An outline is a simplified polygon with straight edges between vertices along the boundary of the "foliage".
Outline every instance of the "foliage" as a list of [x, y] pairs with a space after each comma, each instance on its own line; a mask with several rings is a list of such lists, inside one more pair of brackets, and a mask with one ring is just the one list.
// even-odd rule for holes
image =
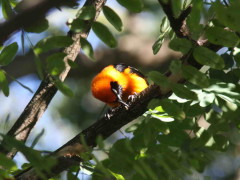
[[[185, 78], [183, 83], [176, 83], [158, 71], [149, 71], [148, 76], [151, 81], [160, 86], [163, 91], [172, 91], [170, 98], [154, 99], [149, 103], [148, 108], [139, 121], [130, 126], [125, 130], [128, 137], [117, 140], [111, 148], [107, 148], [101, 136], [97, 139], [98, 149], [105, 153], [107, 158], [100, 161], [95, 154], [91, 152], [92, 161], [87, 160], [82, 163], [80, 170], [88, 171], [93, 180], [107, 179], [128, 180], [136, 180], [183, 179], [196, 171], [204, 176], [204, 172], [215, 158], [215, 154], [221, 152], [226, 153], [239, 146], [240, 128], [239, 114], [240, 98], [240, 88], [239, 84], [240, 72], [240, 62], [239, 37], [240, 29], [239, 20], [240, 16], [239, 11], [240, 1], [208, 1], [191, 1], [192, 11], [185, 21], [189, 31], [188, 37], [178, 37], [170, 25], [168, 17], [163, 17], [160, 23], [159, 35], [152, 47], [153, 55], [158, 53], [164, 41], [170, 40], [169, 48], [182, 54], [183, 58], [171, 62], [168, 69], [173, 75]], [[55, 159], [44, 156], [39, 152], [11, 138], [7, 138], [5, 146], [17, 148], [37, 170], [38, 174], [44, 178], [44, 172], [49, 170], [56, 163]], [[73, 93], [69, 87], [59, 80], [58, 76], [65, 68], [64, 58], [66, 54], [62, 52], [55, 52], [47, 57], [45, 63], [38, 66], [51, 74], [58, 89], [68, 96], [72, 97]], [[55, 49], [67, 47], [74, 42], [68, 36], [53, 36], [39, 41], [33, 48], [36, 58], [40, 58], [40, 55]], [[97, 10], [92, 6], [85, 6], [79, 12], [77, 17], [69, 24], [69, 28], [75, 33], [83, 32], [87, 29], [86, 21], [93, 21]], [[115, 48], [118, 42], [111, 30], [103, 22], [95, 21], [92, 26], [93, 31], [99, 39], [111, 48]], [[11, 177], [19, 171], [13, 160], [8, 159], [0, 153], [0, 179]], [[12, 62], [18, 50], [18, 46], [15, 42], [2, 48], [0, 55], [0, 67], [6, 66]], [[123, 23], [120, 16], [111, 7], [103, 6], [103, 13], [107, 21], [118, 31], [122, 31]], [[138, 0], [116, 0], [119, 4], [123, 6], [131, 13], [139, 13], [144, 11], [144, 1]], [[17, 2], [10, 0], [3, 0], [2, 5], [2, 10], [5, 20], [12, 16]], [[89, 59], [94, 59], [94, 51], [90, 41], [82, 37], [79, 40], [83, 52]], [[9, 89], [6, 71], [0, 69], [0, 87], [5, 96], [9, 96]], [[42, 32], [48, 28], [48, 21], [44, 18], [41, 22], [23, 30], [38, 33]], [[173, 15], [175, 19], [186, 9], [185, 5], [171, 1]], [[79, 167], [74, 167], [68, 170], [67, 179], [77, 179]], [[205, 47], [198, 44], [201, 40], [209, 41]], [[163, 3], [167, 3], [171, 0], [159, 0]], [[72, 68], [75, 64], [68, 63]], [[188, 4], [186, 0], [182, 3]], [[217, 52], [213, 47], [217, 47]], [[193, 65], [197, 62], [198, 66]]]

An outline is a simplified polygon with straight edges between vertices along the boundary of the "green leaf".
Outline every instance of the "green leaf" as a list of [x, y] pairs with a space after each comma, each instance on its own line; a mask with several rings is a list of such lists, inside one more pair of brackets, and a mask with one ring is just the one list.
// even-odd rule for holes
[[152, 48], [154, 56], [155, 55], [158, 53], [164, 41], [164, 36], [160, 35], [156, 41], [153, 45]]
[[79, 19], [74, 19], [70, 26], [71, 30], [72, 30], [77, 33], [82, 32], [86, 29], [86, 24], [87, 26], [86, 21]]
[[163, 87], [170, 87], [171, 84], [167, 77], [165, 76], [159, 72], [155, 71], [151, 71], [148, 75], [149, 78], [155, 83]]
[[166, 16], [164, 17], [163, 18], [161, 22], [160, 29], [160, 33], [162, 34], [167, 32], [170, 28], [170, 24], [167, 17]]
[[96, 60], [94, 58], [94, 53], [91, 43], [88, 43], [90, 42], [86, 40], [88, 39], [82, 38], [80, 40], [81, 47], [85, 55], [92, 60]]
[[216, 1], [213, 5], [216, 15], [220, 22], [224, 24], [227, 27], [231, 28], [233, 30], [240, 31], [240, 26], [239, 21], [240, 13], [239, 8], [240, 10], [240, 3], [237, 1], [234, 2], [234, 1], [231, 2], [231, 6], [227, 7], [227, 8], [223, 5], [219, 2], [221, 1]]
[[117, 179], [115, 180], [125, 180], [125, 178], [120, 174], [115, 173], [109, 169], [108, 169], [111, 174]]
[[154, 109], [158, 106], [160, 105], [160, 100], [158, 99], [152, 99], [148, 104], [147, 108], [150, 109]]
[[67, 62], [68, 64], [72, 69], [79, 68], [79, 64], [75, 61], [69, 60], [69, 58]]
[[73, 43], [73, 39], [72, 41], [71, 37], [67, 36], [52, 36], [54, 37], [49, 37], [41, 40], [36, 44], [34, 48], [34, 52], [38, 55], [42, 53], [46, 52], [55, 48], [61, 48], [66, 47], [72, 44]]
[[182, 71], [182, 64], [180, 60], [173, 60], [170, 65], [169, 67], [170, 71], [174, 74], [179, 74], [180, 73], [181, 75]]
[[170, 115], [176, 118], [177, 119], [181, 120], [185, 119], [186, 116], [182, 109], [175, 103], [169, 100], [165, 99], [163, 101], [162, 99], [160, 103], [165, 112], [166, 112]]
[[213, 103], [213, 102], [215, 98], [216, 97], [214, 93], [212, 93], [201, 91], [197, 91], [199, 92], [196, 92], [198, 96], [198, 98], [200, 102], [199, 104], [201, 107], [205, 107]]
[[234, 57], [235, 62], [236, 60], [236, 64], [239, 68], [240, 66], [240, 53], [237, 53]]
[[56, 80], [54, 81], [58, 89], [65, 95], [71, 97], [75, 96], [74, 95], [73, 91], [65, 84], [59, 80]]
[[85, 6], [81, 8], [79, 13], [78, 18], [84, 20], [90, 20], [95, 18], [96, 10], [94, 6], [92, 5], [90, 6]]
[[18, 0], [10, 0], [10, 3], [12, 7], [17, 7], [15, 6], [19, 3]]
[[226, 53], [225, 53], [220, 56], [223, 58], [225, 65], [225, 69], [232, 68], [234, 65], [234, 61], [233, 56]]
[[196, 93], [190, 90], [188, 90], [190, 89], [181, 84], [172, 84], [172, 89], [175, 94], [181, 98], [193, 100], [196, 100], [197, 98], [197, 97]]
[[206, 34], [207, 38], [211, 43], [224, 46], [227, 47], [233, 47], [237, 46], [239, 42], [239, 38], [235, 33], [224, 29], [219, 27], [211, 27], [207, 29]]
[[113, 35], [112, 34], [107, 27], [103, 24], [99, 22], [94, 22], [92, 26], [92, 28], [95, 34], [107, 45], [112, 48], [116, 47], [117, 46], [117, 42]]
[[185, 109], [183, 109], [187, 116], [190, 117], [195, 117], [197, 116], [205, 113], [205, 108], [203, 108], [198, 104], [193, 104], [195, 105], [191, 105], [187, 106], [189, 105], [184, 105], [183, 108]]
[[47, 60], [47, 67], [49, 72], [53, 75], [57, 75], [61, 73], [65, 68], [65, 65], [64, 61], [63, 61], [66, 55], [65, 53], [59, 52], [61, 53], [56, 53], [47, 57], [46, 62]]
[[184, 78], [185, 78], [190, 82], [193, 84], [197, 85], [203, 88], [205, 88], [209, 86], [210, 85], [209, 78], [204, 74], [194, 67], [189, 65], [184, 65], [186, 66], [182, 66], [182, 70]]
[[103, 137], [100, 135], [98, 137], [97, 135], [96, 142], [97, 144], [100, 149], [104, 149], [105, 148], [104, 141]]
[[240, 92], [239, 94], [238, 89], [236, 85], [232, 83], [219, 82], [214, 80], [211, 80], [211, 86], [208, 86], [210, 87], [203, 89], [206, 91], [215, 93], [216, 95], [220, 94], [225, 95], [231, 98], [236, 99], [240, 99]]
[[104, 6], [103, 8], [103, 12], [108, 21], [117, 29], [115, 30], [122, 31], [122, 27], [123, 25], [121, 19], [118, 15], [114, 10], [107, 6]]
[[187, 40], [189, 39], [179, 38], [175, 38], [171, 40], [169, 44], [169, 47], [174, 50], [177, 51], [179, 51], [183, 53], [184, 54], [188, 53], [191, 48], [192, 48], [192, 44], [191, 41]]
[[6, 78], [5, 73], [4, 71], [0, 69], [0, 90], [1, 88], [5, 96], [8, 96], [9, 94], [9, 88], [8, 83]]
[[152, 47], [153, 53], [155, 56], [158, 53], [164, 41], [165, 35], [169, 32], [171, 28], [170, 27], [169, 22], [166, 16], [162, 19], [160, 27], [160, 34], [158, 38], [155, 42]]
[[143, 4], [141, 0], [117, 0], [117, 2], [126, 8], [130, 11], [137, 13], [141, 12], [143, 9]]
[[24, 27], [24, 29], [26, 32], [39, 33], [40, 33], [48, 29], [49, 26], [48, 21], [47, 19], [42, 19], [40, 20], [39, 20], [33, 24], [30, 25], [32, 26], [28, 26]]
[[42, 129], [41, 132], [40, 132], [37, 134], [32, 142], [30, 147], [32, 148], [36, 147], [35, 146], [39, 141], [44, 134], [45, 133], [45, 129]]
[[203, 8], [203, 1], [201, 0], [195, 0], [193, 1], [192, 2], [192, 9], [190, 14], [187, 18], [187, 25], [189, 28], [191, 33], [191, 37], [195, 40], [198, 40], [201, 35], [203, 28], [203, 27], [200, 23], [201, 15]]
[[2, 0], [2, 13], [4, 18], [7, 19], [8, 19], [14, 14], [9, 0]]
[[0, 55], [0, 64], [1, 66], [5, 66], [12, 62], [18, 50], [18, 44], [15, 42], [5, 47], [2, 51]]
[[52, 157], [45, 156], [42, 156], [40, 151], [33, 150], [33, 149], [24, 145], [24, 143], [13, 138], [8, 136], [4, 136], [4, 141], [6, 144], [7, 148], [15, 148], [22, 153], [31, 164], [36, 170], [38, 175], [40, 175], [41, 179], [46, 179], [45, 175], [42, 172], [44, 171], [49, 172], [51, 168], [55, 165], [57, 161]]
[[180, 15], [181, 11], [182, 2], [180, 1], [171, 0], [171, 4], [174, 17], [176, 18]]
[[7, 156], [1, 153], [0, 154], [0, 165], [2, 168], [0, 169], [6, 169], [10, 170], [14, 168], [16, 168], [16, 166], [15, 162], [11, 159], [6, 157]]
[[203, 65], [207, 65], [214, 69], [223, 69], [225, 65], [224, 66], [224, 61], [221, 56], [218, 55], [218, 54], [211, 50], [207, 48], [203, 47], [196, 47], [195, 49], [194, 47], [193, 55], [197, 62]]

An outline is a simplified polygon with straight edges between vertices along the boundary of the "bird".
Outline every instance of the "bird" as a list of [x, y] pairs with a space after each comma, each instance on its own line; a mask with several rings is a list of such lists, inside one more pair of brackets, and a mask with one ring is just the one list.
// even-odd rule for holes
[[141, 92], [148, 87], [148, 83], [146, 77], [137, 69], [133, 67], [127, 65], [123, 63], [118, 63], [120, 64], [115, 64], [109, 65], [106, 67], [99, 73], [94, 77], [91, 83], [91, 90], [94, 97], [99, 100], [104, 102], [105, 103], [109, 106], [113, 108], [123, 105], [127, 108], [129, 107], [127, 103], [126, 103], [129, 98], [130, 97], [135, 95]]

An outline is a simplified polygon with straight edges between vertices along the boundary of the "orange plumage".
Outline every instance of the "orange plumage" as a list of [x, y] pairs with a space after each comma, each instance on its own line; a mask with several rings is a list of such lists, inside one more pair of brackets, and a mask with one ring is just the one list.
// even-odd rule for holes
[[128, 66], [124, 64], [117, 64], [115, 65], [110, 65], [104, 68], [100, 73], [96, 75], [92, 81], [91, 88], [93, 96], [98, 99], [104, 102], [110, 106], [112, 107], [116, 107], [120, 105], [121, 103], [124, 104], [127, 100], [129, 96], [134, 94], [135, 93], [139, 93], [149, 86], [144, 76], [136, 69], [130, 66]]

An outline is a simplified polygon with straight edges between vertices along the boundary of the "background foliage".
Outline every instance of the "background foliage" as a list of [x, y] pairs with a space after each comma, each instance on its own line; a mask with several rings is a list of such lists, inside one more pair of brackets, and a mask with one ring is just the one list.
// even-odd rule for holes
[[[165, 89], [171, 89], [171, 95], [166, 98], [153, 99], [148, 106], [148, 111], [135, 121], [123, 128], [123, 134], [118, 133], [105, 141], [100, 136], [97, 140], [97, 147], [81, 156], [84, 160], [80, 166], [72, 167], [63, 173], [51, 179], [103, 179], [132, 180], [139, 179], [143, 180], [174, 179], [239, 179], [239, 133], [240, 123], [239, 119], [240, 93], [239, 89], [240, 65], [239, 34], [240, 1], [218, 1], [188, 0], [181, 1], [163, 0], [118, 0], [114, 3], [107, 4], [103, 7], [101, 17], [93, 23], [90, 39], [81, 38], [82, 51], [84, 55], [80, 55], [77, 62], [68, 62], [74, 70], [65, 84], [56, 79], [57, 88], [67, 96], [57, 95], [62, 101], [51, 104], [49, 116], [51, 123], [58, 123], [56, 119], [62, 119], [62, 124], [58, 130], [60, 134], [65, 132], [63, 127], [69, 127], [70, 131], [78, 132], [92, 124], [101, 114], [102, 104], [93, 99], [89, 90], [92, 77], [103, 67], [109, 64], [124, 62], [128, 64], [137, 66], [147, 75], [149, 82], [154, 83]], [[64, 69], [65, 65], [62, 60], [66, 54], [57, 50], [72, 44], [73, 40], [64, 32], [63, 28], [53, 27], [45, 16], [42, 20], [33, 25], [23, 29], [3, 44], [0, 55], [0, 87], [2, 92], [6, 97], [11, 98], [12, 83], [16, 82], [29, 92], [33, 90], [20, 81], [20, 76], [36, 73], [41, 79], [47, 72], [56, 78]], [[53, 151], [50, 147], [40, 145], [50, 141], [44, 129], [40, 132], [32, 133], [26, 145], [11, 138], [7, 139], [7, 148], [15, 147], [26, 159], [23, 165], [17, 157], [13, 160], [6, 158], [4, 154], [0, 154], [0, 180], [12, 177], [30, 166], [34, 166], [39, 176], [45, 178], [44, 172], [49, 171], [56, 162], [54, 158], [45, 156], [43, 149]], [[78, 7], [74, 5], [70, 11], [76, 7], [80, 9], [77, 13], [77, 18], [69, 20], [65, 31], [80, 32], [84, 31], [86, 27], [85, 21], [93, 19], [96, 12], [93, 6]], [[171, 4], [172, 18], [177, 19], [184, 10], [191, 6], [191, 13], [186, 17], [187, 36], [181, 37], [177, 35], [170, 18], [164, 14], [159, 4]], [[22, 1], [8, 0], [1, 1], [3, 19], [7, 20], [12, 16], [17, 13]], [[11, 107], [11, 111], [1, 112], [2, 135], [13, 123], [15, 109]], [[18, 74], [16, 63], [26, 65], [24, 61], [16, 62], [22, 57], [32, 60], [28, 65], [32, 65], [30, 70], [24, 69]], [[176, 76], [184, 77], [184, 83], [175, 82], [167, 78], [164, 72], [169, 72]], [[96, 46], [96, 38], [102, 41], [101, 48]], [[45, 36], [35, 36], [31, 33], [40, 33]], [[145, 25], [149, 19], [149, 26]], [[161, 54], [168, 54], [162, 58]], [[38, 78], [34, 77], [36, 83]], [[207, 45], [202, 46], [206, 41]], [[6, 106], [1, 102], [2, 107]], [[45, 123], [44, 126], [51, 126]], [[37, 37], [39, 41], [35, 42]]]

